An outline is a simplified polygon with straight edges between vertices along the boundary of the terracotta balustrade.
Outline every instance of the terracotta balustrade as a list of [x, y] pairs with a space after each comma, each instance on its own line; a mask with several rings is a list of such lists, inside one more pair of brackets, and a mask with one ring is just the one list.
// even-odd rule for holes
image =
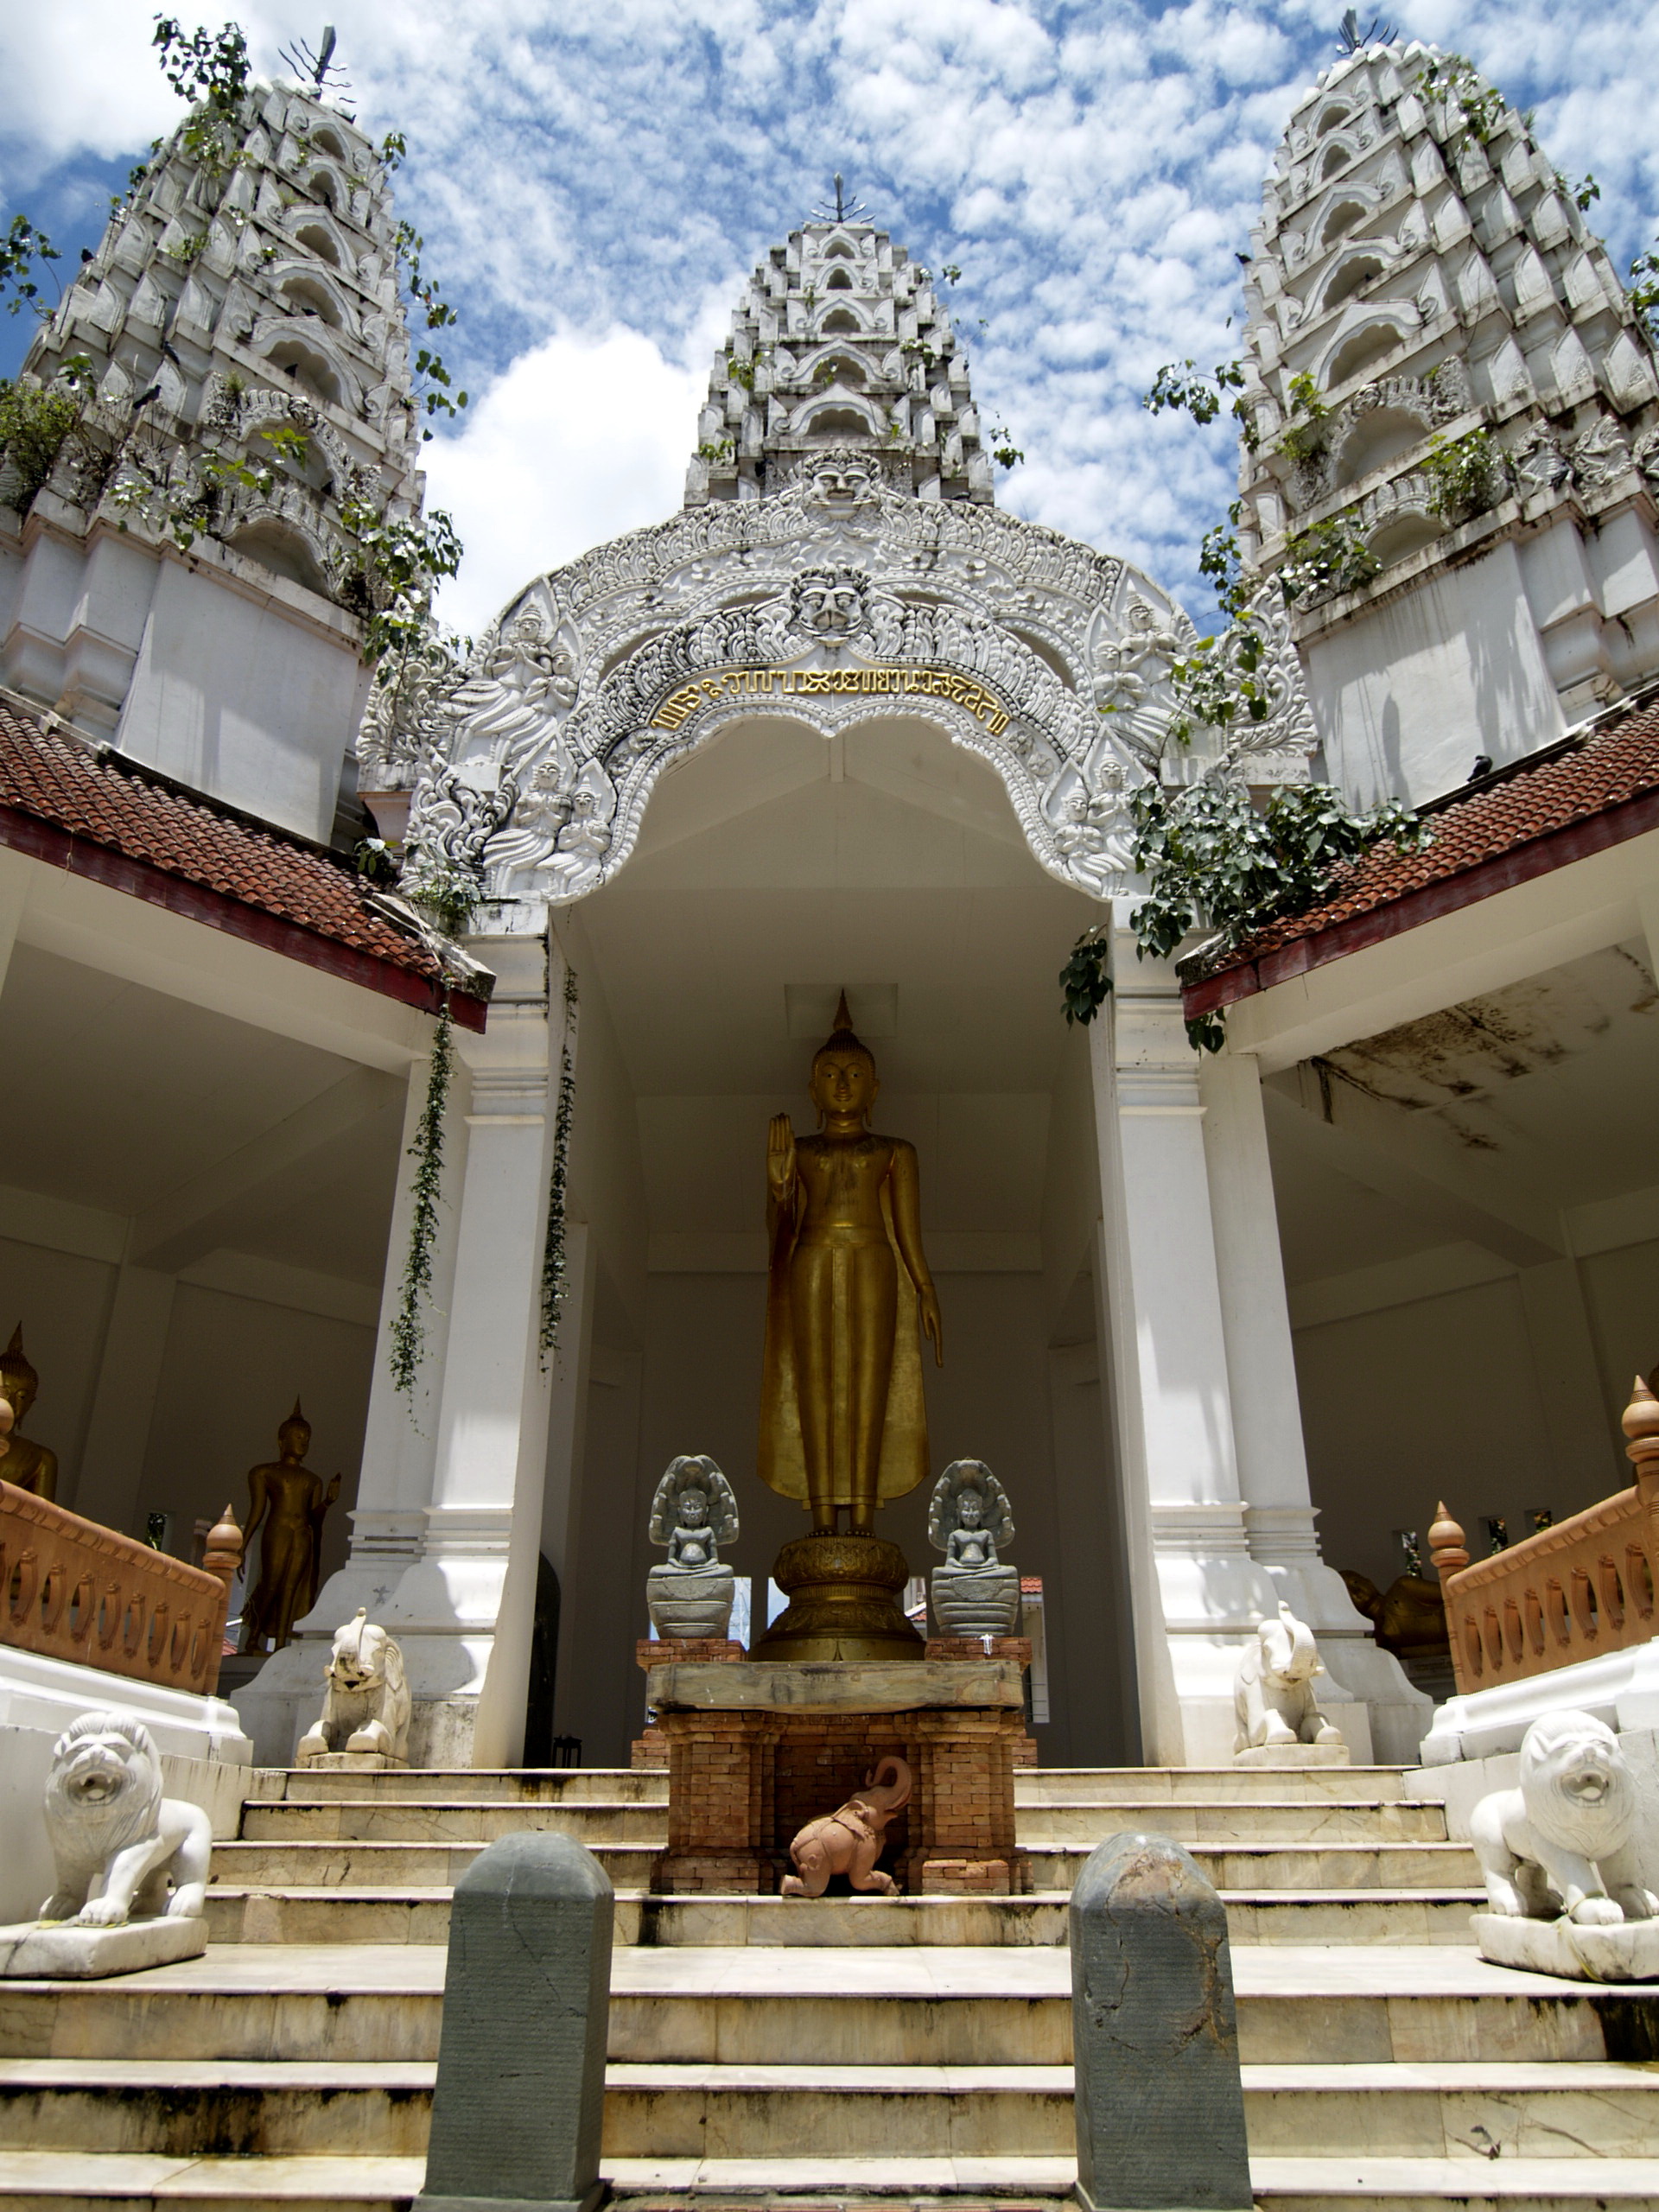
[[1433, 1561], [1440, 1574], [1458, 1691], [1464, 1694], [1538, 1675], [1649, 1641], [1659, 1630], [1655, 1593], [1659, 1577], [1659, 1402], [1639, 1377], [1622, 1423], [1637, 1479], [1632, 1487], [1491, 1556], [1470, 1565], [1463, 1532], [1442, 1503], [1428, 1534]]
[[230, 1590], [240, 1557], [241, 1535], [229, 1506], [207, 1540], [204, 1567], [194, 1568], [0, 1479], [0, 1643], [93, 1668], [125, 1679], [156, 1683], [206, 1696], [217, 1687]]

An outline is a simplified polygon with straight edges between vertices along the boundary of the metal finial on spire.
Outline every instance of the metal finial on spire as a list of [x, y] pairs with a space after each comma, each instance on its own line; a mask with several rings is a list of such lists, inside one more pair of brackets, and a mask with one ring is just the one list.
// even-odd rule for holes
[[1344, 13], [1338, 30], [1338, 54], [1344, 55], [1351, 54], [1369, 44], [1392, 44], [1397, 33], [1394, 26], [1384, 24], [1381, 17], [1375, 17], [1363, 34], [1360, 33], [1357, 10], [1351, 7]]
[[343, 70], [333, 60], [338, 40], [334, 26], [325, 25], [318, 48], [314, 52], [304, 41], [297, 38], [291, 44], [280, 49], [282, 58], [294, 71], [296, 76], [308, 79], [319, 98], [327, 92], [347, 96], [352, 89]]
[[834, 174], [835, 199], [833, 209], [828, 203], [827, 198], [810, 211], [812, 219], [839, 224], [868, 219], [868, 209], [855, 197], [849, 201], [844, 195], [844, 180], [842, 172]]

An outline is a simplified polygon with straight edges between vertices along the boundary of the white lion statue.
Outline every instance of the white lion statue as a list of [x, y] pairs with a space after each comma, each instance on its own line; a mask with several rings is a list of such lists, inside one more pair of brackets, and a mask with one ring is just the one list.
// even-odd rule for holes
[[199, 1918], [203, 1915], [213, 1840], [209, 1815], [194, 1804], [164, 1797], [160, 1759], [148, 1728], [129, 1712], [101, 1709], [79, 1716], [55, 1743], [44, 1799], [44, 1819], [56, 1867], [56, 1887], [41, 1909], [41, 1920], [99, 1928], [161, 1917]]
[[1343, 1744], [1341, 1733], [1322, 1714], [1312, 1683], [1325, 1672], [1311, 1628], [1295, 1618], [1287, 1604], [1281, 1601], [1276, 1618], [1264, 1618], [1257, 1627], [1255, 1640], [1243, 1648], [1235, 1680], [1236, 1753], [1284, 1745], [1335, 1746]]
[[1495, 1914], [1549, 1920], [1562, 1915], [1581, 1925], [1606, 1925], [1659, 1916], [1659, 1900], [1641, 1884], [1631, 1840], [1639, 1809], [1635, 1782], [1617, 1737], [1602, 1721], [1580, 1710], [1541, 1715], [1527, 1731], [1519, 1755], [1519, 1788], [1491, 1794], [1478, 1803], [1471, 1820], [1471, 1835], [1484, 1875], [1490, 1910]]
[[400, 1764], [407, 1762], [411, 1704], [400, 1647], [384, 1628], [369, 1622], [365, 1608], [359, 1608], [353, 1619], [335, 1632], [321, 1716], [297, 1745], [296, 1761], [302, 1766], [334, 1752], [378, 1753]]

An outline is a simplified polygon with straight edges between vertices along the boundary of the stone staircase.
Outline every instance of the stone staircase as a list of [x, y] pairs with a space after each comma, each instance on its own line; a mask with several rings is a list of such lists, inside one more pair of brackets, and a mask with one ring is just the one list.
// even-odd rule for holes
[[837, 2205], [857, 2195], [1030, 2204], [1062, 2197], [1073, 2177], [1065, 1891], [1093, 1845], [1124, 1827], [1179, 1837], [1221, 1888], [1229, 1907], [1257, 2202], [1288, 2212], [1428, 2212], [1449, 2205], [1659, 2208], [1659, 1994], [1580, 1987], [1485, 1966], [1466, 1938], [1477, 1871], [1466, 1847], [1446, 1841], [1440, 1808], [1408, 1802], [1397, 1769], [1313, 1771], [1033, 1770], [1020, 1777], [1021, 1840], [1041, 1886], [1020, 1899], [652, 1898], [640, 1891], [665, 1831], [665, 1780], [653, 1773], [259, 1775], [237, 1840], [217, 1848], [207, 1957], [101, 1985], [0, 1984], [0, 2212], [175, 2202], [230, 2208], [404, 2208], [420, 2186], [439, 2029], [450, 1884], [489, 1838], [530, 1826], [567, 1830], [596, 1852], [619, 1888], [605, 2169], [635, 2211], [782, 2196]]

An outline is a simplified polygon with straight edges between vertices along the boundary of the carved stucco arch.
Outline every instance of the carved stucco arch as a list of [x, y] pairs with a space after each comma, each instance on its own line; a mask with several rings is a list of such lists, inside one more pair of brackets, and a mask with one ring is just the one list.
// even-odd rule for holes
[[[480, 642], [464, 676], [403, 704], [402, 723], [365, 728], [360, 751], [374, 773], [413, 782], [414, 864], [462, 869], [491, 902], [569, 903], [613, 878], [632, 852], [652, 790], [665, 769], [738, 719], [780, 711], [828, 734], [855, 722], [923, 714], [999, 774], [1033, 855], [1051, 874], [1097, 898], [1128, 884], [1129, 792], [1157, 768], [1173, 703], [1171, 665], [1192, 649], [1193, 626], [1168, 596], [1128, 567], [1047, 530], [967, 502], [922, 502], [883, 488], [870, 455], [834, 452], [805, 458], [794, 484], [768, 500], [696, 508], [654, 530], [635, 532], [529, 586]], [[1314, 738], [1282, 609], [1265, 612], [1273, 713], [1251, 731], [1252, 746], [1300, 775]]]

